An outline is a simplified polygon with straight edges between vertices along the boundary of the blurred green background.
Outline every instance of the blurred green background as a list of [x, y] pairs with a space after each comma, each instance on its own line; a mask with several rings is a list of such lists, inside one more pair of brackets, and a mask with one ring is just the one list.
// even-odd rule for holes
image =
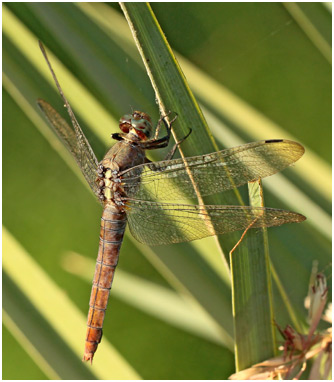
[[[125, 239], [104, 325], [104, 335], [92, 367], [81, 362], [90, 289], [98, 243], [100, 207], [84, 183], [76, 166], [46, 125], [35, 104], [37, 97], [44, 98], [60, 112], [64, 109], [38, 47], [38, 38], [46, 45], [59, 80], [99, 160], [110, 144], [110, 133], [117, 132], [117, 119], [132, 108], [147, 111], [156, 121], [159, 115], [151, 86], [133, 42], [127, 25], [117, 4], [79, 3], [8, 3], [3, 6], [3, 368], [4, 379], [222, 379], [226, 379], [234, 370], [229, 278], [213, 239], [166, 247], [148, 248], [140, 245], [128, 234]], [[257, 140], [279, 138], [295, 139], [306, 147], [306, 154], [293, 168], [264, 181], [266, 206], [291, 209], [307, 215], [308, 222], [269, 230], [270, 250], [273, 263], [301, 322], [305, 323], [306, 311], [303, 306], [313, 259], [319, 260], [319, 269], [328, 272], [331, 254], [331, 5], [325, 3], [153, 3], [152, 8], [204, 112], [212, 132], [220, 148]], [[276, 321], [283, 326], [291, 322], [275, 288]], [[160, 152], [154, 159], [164, 158], [165, 152]]]

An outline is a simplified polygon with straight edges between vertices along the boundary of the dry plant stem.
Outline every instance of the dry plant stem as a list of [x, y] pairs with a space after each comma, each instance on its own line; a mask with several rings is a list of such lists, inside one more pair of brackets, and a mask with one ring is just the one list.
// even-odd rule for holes
[[252, 227], [256, 222], [259, 218], [258, 216], [256, 219], [255, 218], [244, 231], [242, 235], [238, 241], [235, 245], [231, 250], [229, 253], [231, 257], [232, 255], [235, 250], [241, 243], [249, 229], [253, 228]]

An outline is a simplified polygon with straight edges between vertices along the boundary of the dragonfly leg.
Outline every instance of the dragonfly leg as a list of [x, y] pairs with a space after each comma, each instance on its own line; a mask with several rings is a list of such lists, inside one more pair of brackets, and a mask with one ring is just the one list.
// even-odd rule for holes
[[173, 147], [170, 151], [166, 156], [164, 159], [164, 160], [168, 160], [172, 159], [175, 153], [177, 148], [178, 148], [180, 144], [188, 138], [192, 131], [191, 127], [190, 129], [189, 127], [189, 131], [187, 135], [182, 138], [182, 139], [175, 143]]
[[[168, 160], [172, 159], [178, 147], [184, 140], [188, 138], [192, 131], [191, 127], [190, 130], [186, 136], [184, 137], [179, 141], [175, 143], [173, 147], [163, 160], [165, 161]], [[156, 172], [163, 171], [164, 171], [164, 167], [157, 169], [152, 168], [152, 171]], [[145, 163], [153, 163], [152, 161], [147, 158], [145, 158]]]
[[[154, 138], [148, 141], [142, 142], [137, 142], [137, 145], [141, 147], [142, 149], [146, 150], [159, 149], [168, 146], [171, 134], [172, 123], [176, 120], [177, 116], [173, 118], [170, 122], [169, 124], [167, 120], [166, 121], [166, 116], [162, 117], [161, 117], [159, 121], [157, 126], [156, 131]], [[157, 139], [160, 130], [161, 122], [163, 122], [166, 128], [167, 134], [167, 135], [161, 138]]]
[[[177, 114], [170, 122], [169, 127], [165, 121], [165, 123], [168, 134], [167, 136], [160, 139], [154, 139], [150, 141], [144, 142], [140, 142], [140, 147], [146, 150], [162, 148], [167, 146], [169, 142], [172, 123], [176, 120], [177, 116]], [[182, 142], [188, 138], [192, 131], [191, 127], [190, 129], [189, 127], [189, 131], [186, 136], [185, 136], [180, 140], [174, 144], [174, 145], [170, 151], [163, 160], [168, 160], [172, 159], [176, 151], [176, 150]], [[150, 160], [146, 158], [145, 163], [150, 163], [151, 161]], [[161, 120], [164, 120], [162, 119], [157, 123], [159, 124]]]
[[161, 123], [163, 122], [166, 128], [168, 135], [168, 130], [171, 130], [172, 124], [174, 123], [178, 116], [176, 112], [175, 114], [176, 114], [174, 118], [168, 123], [168, 121], [166, 121], [166, 117], [167, 117], [173, 112], [169, 111], [166, 115], [160, 117], [159, 121], [158, 121], [156, 129], [154, 139], [152, 140], [158, 140], [158, 136], [161, 128]]
[[115, 140], [121, 141], [126, 140], [126, 134], [124, 133], [113, 133], [112, 135], [111, 133], [111, 138]]
[[112, 135], [111, 133], [111, 138], [115, 140], [121, 141], [125, 139], [121, 136], [123, 135], [119, 133], [113, 133]]

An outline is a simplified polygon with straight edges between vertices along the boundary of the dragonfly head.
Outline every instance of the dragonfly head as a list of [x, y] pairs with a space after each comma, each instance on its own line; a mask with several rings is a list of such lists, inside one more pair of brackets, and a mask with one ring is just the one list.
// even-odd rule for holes
[[124, 115], [120, 120], [119, 126], [122, 131], [127, 134], [129, 133], [133, 134], [137, 136], [142, 140], [146, 140], [150, 138], [153, 130], [152, 127], [151, 119], [149, 115], [143, 112], [135, 111], [131, 114]]

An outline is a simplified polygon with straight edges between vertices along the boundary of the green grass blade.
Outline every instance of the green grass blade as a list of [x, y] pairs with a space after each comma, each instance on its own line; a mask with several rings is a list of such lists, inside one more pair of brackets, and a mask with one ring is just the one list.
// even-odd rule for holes
[[[208, 128], [203, 116], [179, 66], [151, 8], [148, 3], [121, 3], [122, 9], [129, 24], [130, 28], [152, 84], [161, 113], [166, 114], [170, 111], [177, 113], [178, 117], [177, 121], [178, 129], [177, 135], [179, 139], [189, 132], [189, 125], [196, 131], [205, 129], [208, 133]], [[207, 147], [211, 149], [213, 142], [206, 133], [206, 139], [203, 143], [204, 149]], [[197, 136], [191, 138], [196, 142]]]
[[[276, 349], [274, 329], [274, 318], [269, 261], [269, 248], [266, 228], [248, 230], [243, 239], [233, 253], [230, 254], [232, 281], [232, 289], [233, 309], [235, 336], [235, 345], [236, 367], [237, 371], [242, 370], [254, 364], [274, 356]], [[264, 207], [262, 187], [259, 182], [254, 182], [249, 184], [249, 191], [250, 205], [257, 207]]]

